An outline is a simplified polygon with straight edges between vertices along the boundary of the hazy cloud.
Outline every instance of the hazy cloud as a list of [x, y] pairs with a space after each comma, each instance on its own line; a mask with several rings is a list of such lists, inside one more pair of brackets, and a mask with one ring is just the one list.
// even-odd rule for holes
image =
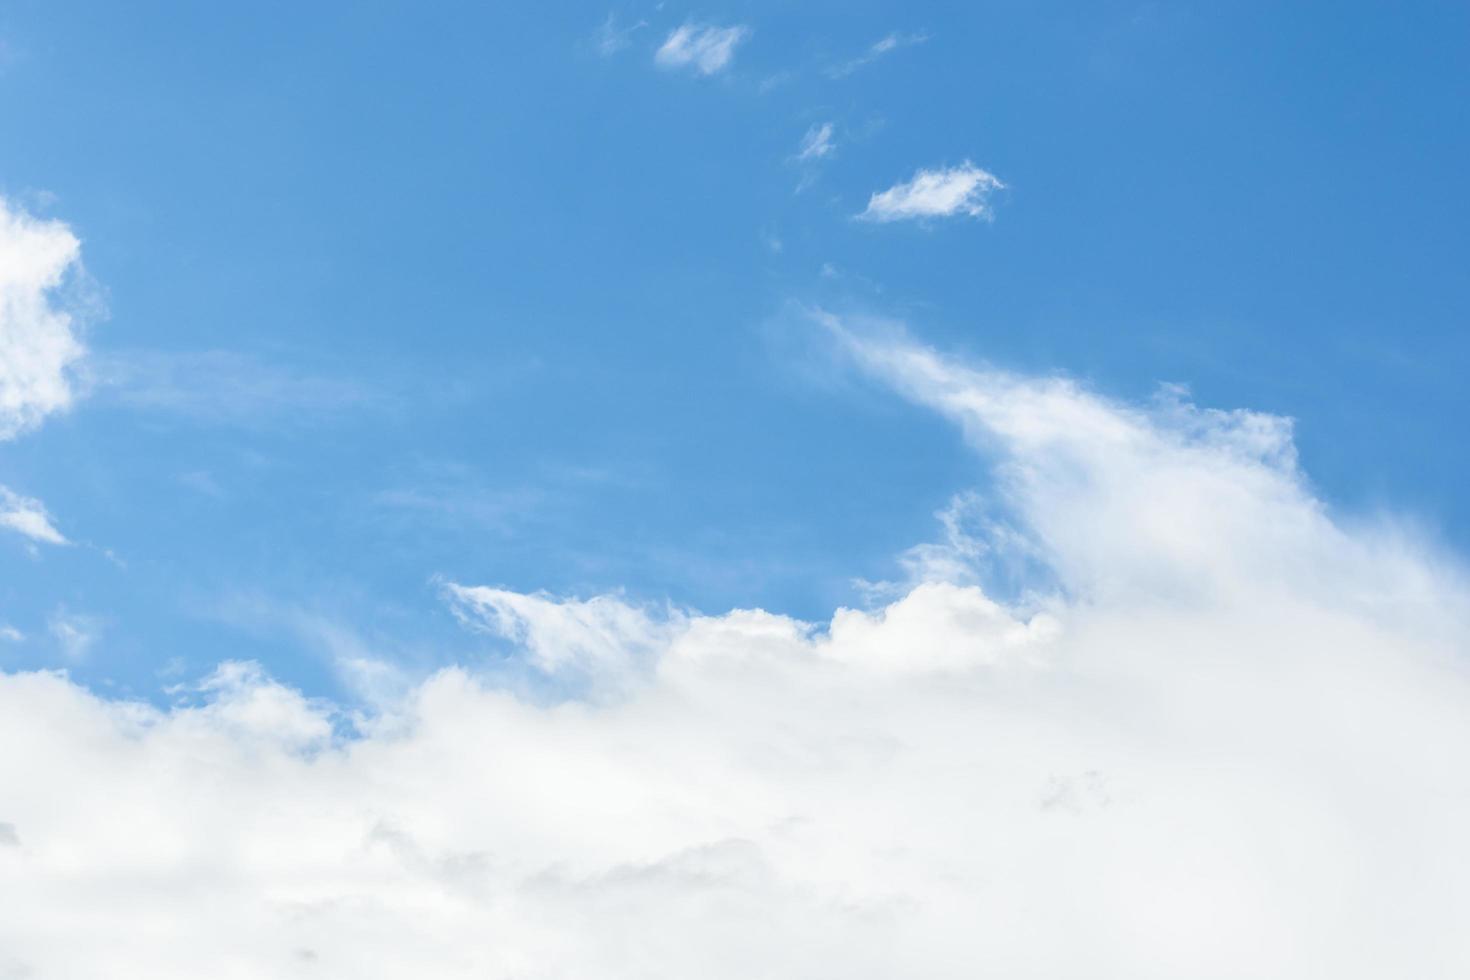
[[797, 161], [813, 161], [829, 156], [835, 149], [833, 138], [834, 127], [830, 121], [819, 124], [813, 124], [802, 138], [796, 157]]
[[745, 26], [715, 27], [687, 23], [672, 31], [655, 55], [655, 62], [663, 68], [691, 68], [701, 75], [713, 75], [726, 69], [732, 61], [736, 47], [750, 36], [751, 30]]

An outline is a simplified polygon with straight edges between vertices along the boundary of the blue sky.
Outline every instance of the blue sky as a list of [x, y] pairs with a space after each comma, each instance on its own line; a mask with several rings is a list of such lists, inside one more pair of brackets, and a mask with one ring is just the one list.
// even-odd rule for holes
[[[3, 446], [4, 482], [45, 503], [74, 548], [33, 550], [14, 537], [1, 547], [4, 619], [35, 640], [4, 650], [8, 667], [64, 663], [46, 623], [70, 615], [108, 639], [70, 668], [145, 690], [162, 664], [251, 655], [310, 686], [328, 684], [312, 642], [228, 611], [252, 602], [353, 620], [380, 644], [444, 642], [437, 576], [581, 595], [616, 589], [708, 610], [753, 605], [813, 618], [854, 599], [853, 578], [882, 579], [956, 491], [985, 488], [986, 473], [936, 420], [833, 370], [800, 314], [811, 305], [902, 319], [932, 344], [1015, 369], [1064, 372], [1120, 397], [1145, 398], [1159, 382], [1187, 383], [1201, 404], [1251, 407], [1295, 418], [1303, 464], [1331, 506], [1352, 513], [1392, 506], [1463, 548], [1470, 538], [1459, 433], [1470, 414], [1465, 170], [1470, 159], [1463, 5], [1070, 4], [735, 6], [717, 11], [604, 6], [75, 4], [9, 3], [0, 17], [1, 186], [13, 201], [71, 226], [106, 316], [90, 317], [91, 393], [38, 434]], [[916, 174], [971, 163], [1001, 180], [985, 214], [882, 223], [856, 220], [871, 196]], [[716, 70], [657, 63], [656, 49], [683, 23], [744, 30]]]
[[1470, 742], [1470, 462], [1463, 447], [1470, 410], [1470, 8], [1462, 3], [725, 4], [86, 3], [0, 2], [0, 907], [0, 976], [634, 978], [1331, 977], [1470, 976], [1470, 770], [1453, 753]]

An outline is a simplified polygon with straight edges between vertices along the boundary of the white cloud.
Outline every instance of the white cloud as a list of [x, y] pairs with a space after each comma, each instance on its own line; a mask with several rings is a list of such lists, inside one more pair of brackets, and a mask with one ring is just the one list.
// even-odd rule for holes
[[979, 218], [990, 218], [992, 214], [988, 201], [992, 192], [1006, 186], [994, 175], [966, 161], [958, 167], [918, 171], [911, 180], [872, 195], [866, 208], [858, 217], [863, 220], [882, 222], [963, 215]]
[[904, 34], [896, 32], [887, 35], [873, 44], [861, 55], [847, 62], [828, 69], [827, 74], [833, 78], [842, 78], [900, 48], [921, 44], [929, 40], [929, 35], [921, 33]]
[[713, 75], [727, 68], [732, 60], [736, 47], [750, 35], [750, 29], [744, 26], [718, 27], [686, 23], [672, 31], [655, 55], [655, 63], [664, 68], [691, 68], [703, 75]]
[[[25, 898], [0, 918], [0, 974], [116, 977], [275, 976], [943, 978], [1453, 978], [1469, 971], [1470, 777], [1453, 750], [1470, 742], [1470, 595], [1460, 566], [1391, 528], [1333, 521], [1297, 468], [1285, 419], [1192, 407], [1173, 392], [1146, 406], [1120, 404], [1070, 382], [959, 364], [882, 329], [815, 313], [859, 366], [954, 421], [996, 467], [988, 502], [956, 501], [940, 554], [910, 555], [915, 582], [880, 609], [840, 609], [820, 627], [754, 609], [713, 616], [643, 606], [612, 595], [574, 601], [468, 585], [446, 588], [455, 612], [556, 689], [567, 676], [582, 698], [524, 697], [463, 667], [438, 672], [344, 738], [342, 710], [306, 698], [245, 665], [226, 665], [186, 702], [167, 710], [101, 698], [56, 673], [0, 674], [0, 743], [25, 748], [0, 754], [0, 881]], [[998, 526], [1046, 565], [1055, 586], [1003, 601], [981, 589]]]
[[[75, 368], [86, 353], [74, 314], [58, 296], [69, 277], [80, 274], [80, 243], [70, 229], [60, 221], [39, 219], [0, 196], [0, 443], [39, 426], [46, 416], [69, 408], [75, 396]], [[19, 533], [36, 543], [65, 544], [67, 540], [55, 527], [43, 504], [0, 485], [0, 527]]]
[[67, 540], [55, 527], [50, 516], [41, 501], [18, 494], [0, 484], [0, 527], [19, 533], [33, 541], [57, 545], [68, 544]]
[[0, 638], [8, 642], [23, 642], [26, 636], [19, 630], [14, 627], [7, 624], [0, 624]]
[[85, 354], [73, 315], [56, 298], [68, 274], [79, 268], [80, 244], [69, 228], [59, 221], [37, 219], [0, 196], [0, 440], [7, 440], [39, 425], [47, 415], [68, 408], [73, 399], [73, 366]]
[[828, 156], [836, 149], [832, 139], [834, 128], [831, 121], [819, 124], [813, 124], [802, 138], [796, 157], [797, 161], [810, 161], [820, 159]]

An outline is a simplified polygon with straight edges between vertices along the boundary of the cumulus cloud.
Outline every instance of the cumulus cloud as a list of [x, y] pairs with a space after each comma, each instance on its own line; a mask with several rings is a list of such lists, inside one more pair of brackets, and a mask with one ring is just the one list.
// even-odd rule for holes
[[[80, 270], [80, 244], [69, 228], [59, 221], [38, 219], [0, 195], [0, 443], [37, 427], [47, 415], [69, 408], [75, 396], [75, 367], [86, 351], [78, 335], [77, 319], [58, 295], [66, 280]], [[22, 534], [34, 542], [63, 545], [67, 541], [55, 527], [41, 502], [0, 486], [0, 527]]]
[[686, 23], [672, 31], [655, 54], [655, 63], [664, 68], [691, 68], [701, 75], [712, 75], [723, 71], [730, 65], [736, 49], [752, 32], [745, 26], [716, 27]]
[[[549, 682], [531, 697], [476, 666], [441, 670], [372, 716], [308, 699], [247, 665], [229, 664], [168, 709], [98, 697], [56, 672], [0, 675], [0, 741], [26, 750], [0, 753], [0, 877], [20, 901], [0, 921], [0, 971], [32, 976], [651, 977], [839, 977], [1452, 978], [1469, 971], [1470, 777], [1453, 753], [1470, 742], [1467, 587], [1460, 566], [1391, 527], [1334, 521], [1298, 468], [1286, 419], [1194, 407], [1176, 390], [1146, 405], [1121, 404], [1065, 379], [1029, 377], [954, 361], [878, 325], [814, 313], [861, 370], [954, 421], [995, 469], [985, 500], [958, 498], [936, 552], [910, 554], [911, 579], [883, 606], [841, 609], [820, 625], [754, 609], [709, 616], [606, 596], [572, 599], [457, 583], [444, 588], [452, 609], [495, 650]], [[1019, 550], [1049, 573], [1004, 599], [986, 586], [990, 556]]]
[[904, 220], [945, 217], [957, 215], [988, 219], [993, 215], [988, 200], [993, 192], [1004, 188], [1005, 184], [992, 174], [967, 161], [956, 167], [917, 171], [913, 179], [872, 195], [865, 210], [858, 215], [858, 219], [882, 223]]
[[0, 484], [0, 527], [19, 533], [32, 541], [59, 545], [68, 543], [66, 538], [56, 529], [44, 505], [38, 500], [22, 496]]
[[74, 396], [72, 369], [85, 352], [73, 316], [56, 297], [67, 275], [79, 267], [80, 244], [69, 228], [59, 221], [38, 219], [0, 196], [0, 440], [9, 439], [40, 424], [47, 415], [68, 408]]

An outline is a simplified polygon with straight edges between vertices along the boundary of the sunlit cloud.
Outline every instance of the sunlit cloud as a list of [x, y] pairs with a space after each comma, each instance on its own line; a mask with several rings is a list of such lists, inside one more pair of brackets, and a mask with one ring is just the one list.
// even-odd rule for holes
[[992, 174], [968, 162], [955, 167], [929, 170], [921, 169], [909, 180], [872, 195], [865, 210], [857, 216], [862, 220], [883, 223], [898, 221], [959, 216], [989, 219], [992, 215], [989, 199], [991, 194], [1007, 186]]

